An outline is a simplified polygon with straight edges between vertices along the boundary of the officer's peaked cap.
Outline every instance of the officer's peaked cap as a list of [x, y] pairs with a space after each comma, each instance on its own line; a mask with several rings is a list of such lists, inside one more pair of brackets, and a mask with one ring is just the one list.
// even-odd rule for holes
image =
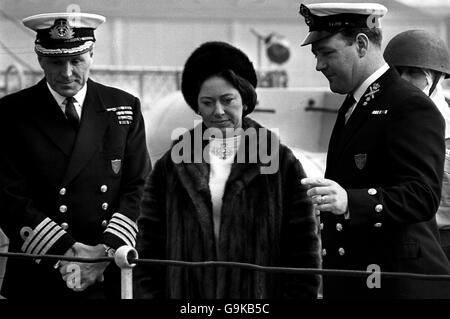
[[69, 56], [78, 55], [86, 52], [91, 49], [95, 41], [94, 30], [106, 20], [102, 15], [77, 12], [64, 12], [62, 13], [49, 13], [34, 15], [26, 18], [22, 20], [23, 24], [37, 33], [35, 43], [35, 52], [41, 56]]
[[304, 18], [309, 28], [309, 33], [301, 45], [304, 46], [323, 39], [349, 28], [368, 28], [379, 27], [379, 19], [385, 15], [388, 11], [386, 7], [377, 3], [317, 3], [307, 5], [301, 4], [299, 12]]

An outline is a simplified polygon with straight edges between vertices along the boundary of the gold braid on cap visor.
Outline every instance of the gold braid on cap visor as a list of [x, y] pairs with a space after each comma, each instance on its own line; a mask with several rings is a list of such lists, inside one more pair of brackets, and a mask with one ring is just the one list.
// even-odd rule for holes
[[86, 50], [90, 48], [94, 43], [93, 41], [87, 41], [82, 45], [77, 47], [71, 48], [48, 49], [47, 49], [38, 44], [35, 45], [35, 51], [42, 54], [48, 55], [67, 54], [71, 54], [81, 52]]

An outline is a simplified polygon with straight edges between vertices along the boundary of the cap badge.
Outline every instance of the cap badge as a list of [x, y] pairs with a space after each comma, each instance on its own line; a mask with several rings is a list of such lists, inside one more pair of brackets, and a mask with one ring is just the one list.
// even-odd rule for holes
[[67, 39], [72, 39], [74, 36], [74, 32], [68, 23], [69, 22], [65, 19], [57, 19], [54, 24], [52, 28], [50, 30], [50, 37], [53, 39], [58, 39], [58, 40], [62, 39], [66, 40]]

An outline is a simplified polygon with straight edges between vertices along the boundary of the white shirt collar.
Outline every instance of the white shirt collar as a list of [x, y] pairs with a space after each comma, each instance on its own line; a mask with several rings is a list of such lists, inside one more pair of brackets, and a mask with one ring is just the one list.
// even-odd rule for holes
[[361, 98], [370, 85], [382, 76], [389, 68], [388, 64], [386, 63], [385, 63], [371, 75], [357, 88], [353, 94], [354, 100], [358, 103]]
[[[77, 106], [81, 109], [84, 103], [87, 91], [87, 83], [85, 83], [85, 84], [81, 89], [81, 90], [76, 93], [73, 97], [75, 98]], [[65, 108], [65, 104], [64, 104], [66, 97], [63, 96], [59, 94], [59, 93], [52, 89], [48, 82], [47, 81], [47, 85], [50, 91], [50, 92], [57, 102], [60, 107], [63, 107], [63, 112]]]

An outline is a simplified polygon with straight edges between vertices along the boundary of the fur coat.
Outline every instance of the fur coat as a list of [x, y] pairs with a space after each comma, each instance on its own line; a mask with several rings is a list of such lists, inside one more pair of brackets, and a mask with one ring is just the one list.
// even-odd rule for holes
[[[200, 126], [184, 134], [156, 164], [147, 182], [141, 214], [138, 221], [139, 232], [137, 246], [140, 258], [148, 258], [198, 262], [203, 261], [224, 261], [250, 263], [267, 266], [319, 268], [320, 262], [316, 220], [311, 202], [307, 197], [305, 187], [299, 182], [305, 175], [303, 168], [290, 150], [279, 142], [277, 136], [249, 118], [243, 118], [243, 129], [254, 129], [258, 143], [258, 148], [251, 148], [250, 136], [244, 136], [238, 154], [245, 147], [245, 163], [240, 163], [235, 159], [224, 191], [218, 247], [217, 252], [213, 226], [211, 196], [209, 188], [209, 164], [203, 160], [192, 163], [188, 161], [174, 162], [172, 151], [184, 141], [194, 136], [194, 132]], [[136, 298], [200, 298], [204, 299], [225, 298], [316, 298], [319, 284], [318, 277], [313, 275], [291, 275], [268, 273], [239, 268], [138, 266], [135, 271]], [[269, 174], [263, 174], [264, 163], [269, 164], [261, 155], [266, 144], [271, 163], [278, 161], [277, 169]], [[192, 160], [195, 155], [195, 147], [188, 151]]]

